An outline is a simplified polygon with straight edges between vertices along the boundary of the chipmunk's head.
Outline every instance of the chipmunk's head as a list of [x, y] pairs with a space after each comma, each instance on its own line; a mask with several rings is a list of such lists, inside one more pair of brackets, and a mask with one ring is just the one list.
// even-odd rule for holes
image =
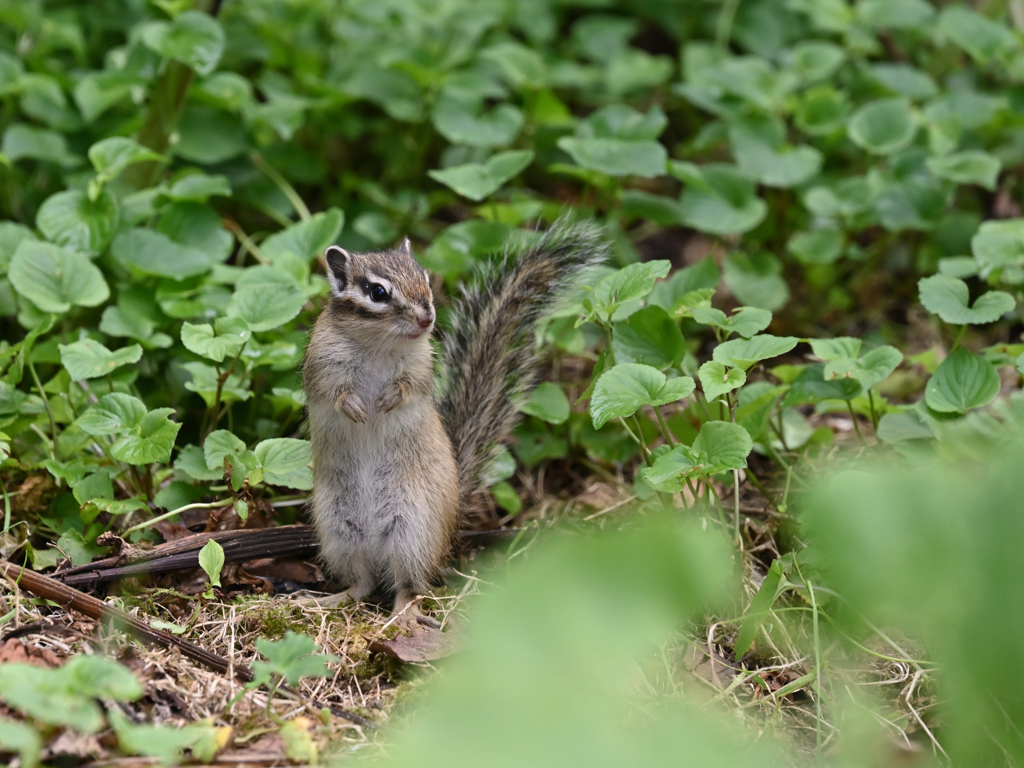
[[353, 253], [334, 245], [326, 250], [327, 274], [331, 290], [331, 313], [354, 334], [376, 341], [389, 341], [397, 345], [412, 342], [430, 335], [436, 317], [428, 275], [412, 256], [410, 244], [408, 238], [395, 248], [379, 252]]

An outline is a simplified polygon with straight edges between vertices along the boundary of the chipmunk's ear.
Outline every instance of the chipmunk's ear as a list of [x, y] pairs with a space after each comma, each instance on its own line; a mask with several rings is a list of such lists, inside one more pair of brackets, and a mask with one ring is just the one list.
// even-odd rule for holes
[[406, 235], [402, 241], [397, 250], [408, 255], [412, 256], [411, 248], [411, 244], [409, 239]]
[[338, 246], [330, 246], [326, 251], [325, 256], [327, 267], [327, 275], [332, 292], [339, 295], [343, 292], [350, 280], [351, 256], [346, 250]]

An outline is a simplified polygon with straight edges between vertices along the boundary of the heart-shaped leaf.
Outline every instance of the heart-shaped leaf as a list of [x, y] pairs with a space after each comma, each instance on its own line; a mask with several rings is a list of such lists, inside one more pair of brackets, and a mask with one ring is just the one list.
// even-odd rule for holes
[[772, 315], [770, 311], [754, 307], [741, 307], [731, 316], [727, 316], [723, 311], [707, 307], [698, 307], [692, 311], [692, 316], [698, 323], [715, 326], [724, 330], [729, 334], [735, 333], [745, 338], [749, 338], [763, 330], [771, 323]]
[[687, 185], [680, 200], [682, 215], [686, 224], [701, 231], [717, 235], [741, 234], [757, 226], [764, 218], [767, 212], [767, 205], [756, 193], [755, 183], [733, 166], [722, 164], [711, 164], [703, 166], [671, 161], [669, 171]]
[[111, 252], [115, 259], [125, 267], [144, 275], [152, 275], [180, 280], [209, 271], [212, 265], [210, 257], [200, 249], [179, 244], [160, 232], [149, 229], [133, 228], [119, 234], [114, 240], [111, 246]]
[[268, 483], [303, 490], [312, 488], [312, 473], [309, 466], [312, 461], [312, 449], [309, 441], [289, 438], [275, 438], [262, 441], [252, 450], [264, 473], [264, 480]]
[[305, 262], [323, 253], [327, 247], [335, 242], [344, 225], [344, 214], [340, 209], [332, 208], [326, 211], [315, 214], [309, 219], [295, 224], [269, 237], [261, 244], [260, 253], [273, 263], [285, 258], [284, 254], [290, 254]]
[[679, 365], [686, 353], [685, 341], [677, 323], [660, 307], [650, 306], [631, 314], [626, 320], [616, 323], [613, 328], [612, 347], [616, 361], [625, 362], [641, 363], [662, 369]]
[[505, 103], [500, 104], [489, 111], [483, 111], [479, 104], [468, 104], [462, 100], [441, 96], [435, 105], [432, 115], [434, 126], [445, 138], [454, 143], [480, 147], [494, 147], [508, 145], [519, 135], [525, 120], [522, 112], [515, 106]]
[[860, 382], [864, 390], [868, 389], [885, 380], [899, 365], [903, 359], [903, 354], [893, 347], [885, 344], [869, 352], [859, 359], [842, 358], [830, 361], [825, 365], [823, 378], [827, 381], [840, 378], [852, 378]]
[[129, 166], [139, 162], [165, 160], [163, 156], [127, 137], [115, 136], [100, 141], [92, 145], [88, 152], [89, 159], [101, 180], [106, 181], [114, 179]]
[[169, 417], [175, 411], [170, 408], [159, 408], [149, 412], [142, 418], [137, 427], [123, 435], [110, 447], [110, 454], [115, 459], [135, 466], [168, 461], [178, 432], [182, 424], [171, 421]]
[[216, 331], [208, 324], [194, 325], [188, 322], [184, 323], [181, 330], [181, 340], [188, 350], [219, 363], [227, 357], [236, 355], [251, 337], [251, 332], [246, 322], [238, 318], [219, 318], [216, 322]]
[[613, 138], [589, 138], [563, 137], [557, 141], [557, 146], [568, 153], [577, 164], [585, 168], [616, 177], [629, 176], [637, 176], [649, 178], [665, 174], [668, 157], [665, 147], [657, 141], [636, 141]]
[[209, 14], [199, 11], [190, 10], [179, 14], [173, 22], [153, 22], [145, 26], [142, 31], [142, 39], [146, 46], [162, 56], [183, 62], [201, 75], [208, 75], [214, 70], [224, 51], [225, 45], [225, 35], [218, 21]]
[[175, 201], [206, 202], [211, 196], [221, 196], [230, 197], [233, 192], [227, 177], [220, 175], [209, 175], [202, 173], [188, 173], [172, 183], [165, 193], [168, 198]]
[[669, 379], [655, 368], [643, 364], [625, 363], [616, 365], [604, 373], [596, 383], [590, 403], [590, 411], [595, 429], [600, 429], [609, 419], [629, 416], [645, 405], [661, 405], [677, 401], [691, 394], [695, 388], [695, 381], [689, 377]]
[[718, 362], [730, 364], [745, 371], [756, 363], [791, 351], [800, 340], [794, 337], [778, 337], [766, 334], [753, 336], [748, 339], [736, 339], [725, 342], [717, 346], [713, 353], [713, 359]]
[[925, 403], [934, 411], [965, 414], [969, 410], [986, 405], [997, 396], [1000, 386], [999, 376], [994, 366], [978, 355], [962, 348], [953, 351], [942, 363], [929, 380], [925, 392]]
[[254, 333], [275, 329], [298, 315], [307, 299], [306, 295], [295, 286], [283, 283], [259, 283], [248, 285], [238, 285], [227, 306], [227, 316], [242, 319]]
[[999, 158], [979, 150], [967, 150], [953, 154], [927, 159], [927, 166], [935, 175], [962, 184], [976, 184], [990, 190], [994, 190], [1002, 164]]
[[992, 220], [983, 222], [971, 241], [971, 248], [983, 275], [995, 269], [1007, 266], [1024, 265], [1024, 218], [1006, 220]]
[[[619, 308], [632, 302], [636, 302], [651, 292], [657, 278], [665, 277], [671, 267], [670, 261], [662, 260], [634, 263], [602, 278], [593, 289], [595, 300], [592, 304], [592, 314], [596, 314], [603, 322], [607, 322], [613, 318]], [[638, 302], [633, 309], [639, 307]]]
[[1013, 298], [1010, 294], [1000, 291], [989, 291], [977, 299], [971, 307], [969, 303], [969, 289], [965, 282], [959, 279], [940, 274], [919, 280], [920, 300], [927, 310], [937, 315], [948, 324], [982, 324], [994, 322], [1016, 306]]
[[36, 225], [46, 238], [60, 245], [89, 254], [98, 254], [106, 248], [118, 226], [119, 213], [116, 201], [109, 192], [103, 189], [95, 200], [91, 200], [84, 191], [70, 190], [52, 195], [44, 201], [37, 214]]
[[102, 397], [81, 416], [76, 422], [80, 429], [90, 435], [103, 436], [119, 434], [140, 424], [147, 412], [145, 406], [138, 398], [122, 393], [112, 393]]
[[142, 355], [141, 345], [135, 344], [112, 351], [93, 339], [85, 338], [68, 345], [59, 345], [61, 361], [71, 378], [76, 381], [101, 377], [109, 374], [121, 366], [138, 362]]
[[812, 364], [804, 367], [792, 382], [781, 404], [783, 408], [800, 405], [814, 404], [828, 400], [851, 401], [863, 391], [863, 385], [855, 378], [844, 378], [825, 379], [825, 364]]
[[842, 253], [845, 237], [839, 229], [824, 228], [795, 233], [788, 241], [787, 248], [798, 260], [805, 264], [827, 264], [835, 262]]
[[239, 459], [243, 464], [254, 464], [255, 460], [254, 454], [247, 450], [245, 443], [228, 430], [215, 430], [206, 437], [203, 446], [204, 457], [208, 470], [223, 470], [224, 457], [229, 456]]
[[534, 416], [552, 424], [563, 424], [570, 416], [570, 404], [562, 388], [554, 382], [544, 382], [533, 390], [526, 401], [520, 406], [519, 410], [526, 414]]
[[65, 313], [74, 305], [91, 307], [101, 305], [109, 296], [109, 289], [100, 270], [81, 253], [48, 243], [25, 239], [20, 242], [9, 265], [8, 278], [18, 293], [31, 301], [43, 312]]
[[896, 98], [873, 101], [859, 109], [850, 120], [848, 127], [848, 135], [853, 142], [872, 154], [887, 155], [904, 148], [913, 141], [917, 128], [909, 104], [905, 100]]
[[692, 451], [698, 455], [705, 464], [704, 470], [706, 474], [745, 468], [747, 464], [746, 459], [752, 449], [752, 441], [746, 430], [740, 425], [722, 421], [709, 421], [704, 424], [691, 447]]
[[429, 176], [449, 187], [461, 195], [475, 201], [483, 200], [499, 189], [502, 185], [522, 172], [533, 161], [534, 153], [528, 150], [497, 153], [482, 163], [470, 163], [439, 170], [428, 171]]
[[813, 339], [809, 341], [814, 355], [822, 360], [831, 361], [847, 358], [857, 358], [862, 346], [862, 340], [852, 337], [838, 337], [830, 339]]
[[713, 401], [725, 394], [736, 389], [744, 384], [746, 380], [746, 376], [743, 370], [733, 367], [727, 367], [720, 362], [708, 361], [700, 367], [698, 374], [707, 402]]

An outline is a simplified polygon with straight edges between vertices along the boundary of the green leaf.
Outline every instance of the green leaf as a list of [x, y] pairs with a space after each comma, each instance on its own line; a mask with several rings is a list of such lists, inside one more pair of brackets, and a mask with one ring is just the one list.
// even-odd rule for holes
[[433, 123], [439, 133], [451, 142], [479, 147], [495, 147], [510, 144], [519, 134], [524, 123], [523, 113], [511, 104], [503, 103], [486, 112], [481, 109], [480, 105], [469, 105], [459, 100], [441, 96], [435, 105], [432, 115]]
[[145, 691], [129, 670], [104, 656], [81, 654], [73, 657], [61, 667], [50, 669], [10, 661], [0, 666], [0, 696], [12, 708], [43, 723], [71, 727], [83, 733], [96, 733], [103, 725], [103, 717], [95, 698], [107, 698], [122, 701], [137, 700]]
[[295, 224], [267, 238], [260, 246], [261, 254], [272, 262], [276, 262], [286, 258], [285, 254], [290, 254], [303, 262], [307, 262], [325, 252], [328, 246], [335, 242], [344, 225], [344, 214], [340, 209], [332, 208], [326, 211], [315, 214], [309, 219]]
[[845, 94], [826, 84], [809, 89], [802, 97], [795, 118], [796, 125], [805, 133], [815, 136], [837, 133], [845, 127], [849, 111], [849, 103]]
[[700, 367], [698, 374], [705, 397], [708, 402], [713, 401], [725, 394], [736, 389], [744, 384], [746, 380], [746, 375], [743, 370], [733, 367], [727, 367], [722, 363], [714, 361], [708, 361]]
[[105, 249], [116, 231], [119, 221], [119, 212], [116, 201], [108, 191], [102, 190], [94, 201], [84, 191], [70, 190], [52, 195], [43, 202], [37, 214], [36, 225], [47, 239], [60, 245], [89, 254], [98, 254]]
[[192, 748], [194, 757], [198, 759], [197, 752], [204, 741], [214, 744], [212, 753], [208, 748], [204, 754], [210, 757], [202, 762], [210, 762], [216, 751], [216, 727], [205, 721], [191, 723], [183, 727], [175, 726], [161, 726], [142, 723], [134, 724], [118, 710], [112, 708], [108, 714], [110, 724], [117, 736], [119, 747], [123, 752], [161, 759], [160, 765], [167, 766], [181, 764], [183, 749]]
[[206, 437], [203, 448], [206, 467], [210, 470], [222, 471], [223, 467], [224, 457], [229, 456], [241, 458], [247, 453], [245, 443], [228, 430], [215, 430]]
[[42, 740], [35, 728], [28, 724], [0, 717], [0, 751], [18, 753], [21, 768], [36, 768], [42, 748]]
[[975, 150], [968, 150], [949, 155], [928, 158], [926, 163], [929, 170], [939, 177], [951, 180], [959, 184], [975, 184], [994, 191], [1002, 163], [998, 158], [986, 152]]
[[1019, 48], [1017, 40], [1007, 23], [990, 19], [962, 5], [954, 5], [944, 8], [939, 17], [938, 29], [943, 35], [965, 51], [979, 63], [984, 64], [992, 59], [1009, 53]]
[[59, 345], [61, 362], [73, 380], [78, 381], [101, 377], [109, 374], [121, 366], [138, 362], [142, 355], [141, 345], [135, 344], [112, 351], [93, 339], [85, 338], [68, 345]]
[[845, 51], [839, 45], [819, 40], [812, 40], [799, 43], [790, 51], [790, 64], [805, 83], [809, 83], [830, 78], [846, 59]]
[[621, 306], [635, 303], [652, 291], [657, 278], [666, 276], [671, 266], [667, 260], [653, 260], [655, 261], [633, 263], [602, 278], [592, 290], [596, 301], [592, 310], [604, 321], [611, 320]]
[[539, 53], [521, 43], [510, 41], [490, 46], [481, 50], [478, 54], [482, 60], [493, 62], [498, 68], [504, 80], [513, 88], [522, 89], [526, 87], [537, 88], [544, 84], [545, 72], [543, 60]]
[[590, 403], [590, 411], [595, 429], [600, 429], [609, 419], [630, 416], [644, 405], [661, 405], [677, 401], [690, 395], [695, 390], [695, 381], [689, 377], [669, 379], [655, 368], [645, 365], [630, 363], [616, 365], [604, 373], [596, 383]]
[[317, 653], [320, 649], [309, 636], [295, 633], [288, 630], [280, 641], [272, 641], [261, 638], [256, 640], [256, 649], [267, 658], [267, 662], [257, 661], [252, 665], [255, 676], [258, 680], [269, 680], [272, 675], [280, 675], [288, 685], [295, 685], [304, 677], [329, 677], [326, 663], [338, 660], [336, 656]]
[[992, 270], [1013, 265], [1024, 265], [1024, 218], [996, 221], [991, 220], [983, 222], [971, 241], [971, 249], [983, 273], [986, 274]]
[[170, 408], [159, 408], [148, 412], [134, 429], [122, 435], [110, 448], [110, 455], [117, 460], [134, 465], [144, 465], [158, 462], [165, 463], [169, 460], [174, 443], [182, 424], [171, 421], [169, 417], [174, 411]]
[[704, 473], [711, 474], [729, 470], [746, 468], [747, 464], [746, 459], [752, 449], [752, 439], [742, 426], [724, 421], [710, 421], [703, 425], [691, 448], [705, 463]]
[[884, 414], [879, 421], [878, 428], [876, 434], [879, 440], [890, 445], [907, 440], [918, 439], [933, 439], [935, 435], [920, 414], [913, 410], [907, 410], [901, 412]]
[[859, 381], [863, 389], [867, 390], [886, 379], [899, 365], [903, 359], [903, 354], [893, 347], [888, 345], [883, 345], [869, 352], [859, 359], [843, 358], [832, 360], [825, 365], [823, 377], [825, 381], [841, 378], [851, 378]]
[[925, 401], [930, 409], [943, 413], [956, 413], [965, 414], [971, 409], [987, 405], [998, 395], [1000, 387], [1000, 379], [995, 367], [978, 355], [963, 348], [957, 348], [945, 359], [929, 380], [925, 392]]
[[785, 305], [789, 298], [789, 290], [786, 281], [780, 276], [782, 265], [779, 259], [770, 253], [757, 253], [750, 255], [740, 252], [736, 252], [728, 255], [723, 263], [723, 275], [725, 282], [738, 300], [744, 304], [772, 311], [776, 310]]
[[181, 280], [187, 277], [208, 272], [212, 265], [210, 257], [201, 250], [176, 243], [165, 235], [151, 229], [133, 228], [119, 234], [114, 240], [111, 246], [111, 252], [115, 259], [126, 268], [143, 275], [153, 275]]
[[19, 244], [12, 258], [8, 273], [8, 277], [15, 290], [44, 312], [64, 313], [74, 305], [91, 307], [100, 305], [109, 298], [109, 289], [99, 269], [80, 253], [51, 244], [26, 239]]
[[218, 21], [207, 13], [190, 10], [182, 13], [172, 22], [153, 22], [142, 28], [142, 39], [146, 46], [164, 57], [181, 61], [201, 75], [209, 75], [215, 68], [225, 49], [225, 35]]
[[920, 29], [935, 16], [935, 8], [926, 0], [861, 0], [853, 7], [859, 21], [869, 27], [876, 29]]
[[227, 357], [234, 357], [252, 336], [246, 321], [236, 318], [218, 318], [216, 322], [216, 334], [209, 324], [194, 325], [188, 322], [184, 323], [181, 330], [181, 340], [189, 351], [220, 363]]
[[732, 316], [727, 316], [723, 311], [708, 307], [698, 307], [691, 312], [692, 316], [695, 321], [702, 324], [714, 326], [725, 330], [728, 335], [736, 333], [745, 338], [749, 338], [768, 327], [772, 319], [772, 315], [770, 311], [754, 307], [739, 307]]
[[219, 196], [230, 197], [233, 192], [227, 177], [220, 175], [209, 175], [202, 173], [188, 173], [172, 183], [165, 193], [168, 198], [175, 201], [206, 202], [211, 196]]
[[698, 475], [708, 476], [717, 473], [746, 467], [746, 458], [752, 449], [752, 441], [746, 430], [737, 424], [721, 421], [709, 421], [703, 425], [692, 446], [679, 445], [659, 457], [650, 468], [642, 470], [641, 476], [657, 490], [670, 493], [678, 491], [685, 487], [687, 477]]
[[220, 576], [225, 560], [224, 550], [220, 544], [211, 538], [201, 549], [198, 556], [199, 564], [208, 577], [209, 583], [213, 586], [221, 586]]
[[220, 401], [222, 405], [231, 402], [248, 400], [253, 394], [251, 388], [241, 386], [242, 382], [240, 373], [234, 372], [219, 386], [219, 374], [216, 368], [198, 361], [181, 364], [183, 368], [191, 374], [192, 380], [185, 383], [185, 388], [200, 395], [208, 407], [212, 409], [217, 401], [217, 392], [220, 391]]
[[797, 232], [788, 241], [787, 248], [798, 260], [805, 264], [827, 264], [835, 262], [841, 256], [845, 240], [844, 233], [836, 229], [816, 229], [808, 231]]
[[767, 205], [756, 193], [754, 182], [741, 173], [735, 166], [720, 164], [711, 164], [699, 167], [689, 163], [681, 163], [673, 161], [670, 165], [671, 173], [687, 185], [680, 202], [684, 223], [703, 232], [720, 235], [741, 234], [754, 228], [763, 220], [767, 212]]
[[529, 398], [518, 408], [522, 412], [552, 424], [563, 424], [570, 416], [570, 404], [562, 388], [554, 382], [543, 382], [530, 393]]
[[870, 153], [881, 155], [887, 155], [904, 148], [913, 141], [917, 128], [909, 104], [903, 99], [894, 98], [874, 101], [864, 106], [853, 115], [848, 126], [848, 135], [853, 142]]
[[579, 124], [577, 134], [581, 138], [608, 138], [629, 141], [653, 141], [664, 131], [668, 124], [668, 120], [662, 109], [657, 104], [644, 113], [624, 104], [611, 104], [593, 112]]
[[839, 337], [830, 339], [813, 339], [809, 341], [814, 355], [819, 358], [826, 361], [833, 361], [848, 358], [857, 358], [862, 346], [862, 341], [854, 337]]
[[68, 167], [76, 165], [79, 159], [69, 152], [65, 137], [60, 133], [19, 123], [13, 123], [5, 130], [0, 147], [0, 152], [12, 163], [22, 159], [30, 159], [51, 162], [61, 166]]
[[88, 156], [100, 179], [106, 181], [115, 179], [128, 167], [133, 164], [146, 161], [158, 161], [166, 159], [158, 153], [141, 145], [131, 138], [116, 136], [104, 139], [92, 145], [88, 152]]
[[940, 274], [921, 279], [918, 284], [921, 302], [928, 311], [938, 315], [943, 321], [953, 324], [983, 324], [997, 321], [1006, 313], [1012, 311], [1016, 305], [1012, 295], [1001, 291], [989, 291], [978, 298], [973, 306], [969, 306], [969, 289], [965, 282], [959, 279]]
[[483, 200], [499, 189], [502, 185], [522, 172], [533, 161], [534, 153], [529, 150], [501, 152], [492, 156], [483, 163], [470, 163], [439, 170], [428, 171], [429, 176], [444, 184], [463, 196], [476, 201]]
[[637, 176], [649, 178], [666, 174], [667, 152], [663, 145], [654, 141], [636, 141], [611, 138], [588, 138], [562, 137], [556, 144], [571, 156], [575, 163], [585, 168], [616, 177], [629, 176]]
[[872, 65], [870, 71], [872, 76], [887, 89], [897, 94], [912, 99], [922, 100], [930, 98], [936, 95], [939, 89], [934, 80], [925, 72], [907, 64], [885, 64]]
[[102, 397], [85, 412], [76, 422], [80, 429], [90, 435], [97, 436], [115, 435], [138, 426], [147, 413], [145, 406], [138, 398], [122, 393], [112, 393]]
[[626, 320], [616, 323], [613, 328], [612, 346], [615, 358], [619, 362], [641, 363], [661, 369], [677, 366], [683, 359], [686, 353], [685, 341], [677, 324], [662, 307], [650, 306], [630, 315]]
[[748, 118], [742, 121], [733, 121], [728, 128], [732, 150], [740, 169], [747, 175], [768, 186], [787, 188], [802, 184], [819, 172], [823, 162], [823, 155], [815, 148], [807, 145], [794, 147], [785, 143], [785, 128], [768, 118]]
[[291, 285], [280, 283], [260, 283], [248, 285], [239, 285], [228, 303], [226, 311], [227, 316], [242, 319], [253, 332], [267, 331], [280, 327], [298, 315], [307, 300], [305, 293]]
[[748, 339], [736, 339], [724, 342], [716, 347], [713, 353], [713, 359], [718, 362], [728, 364], [746, 370], [756, 363], [791, 351], [800, 340], [795, 337], [779, 337], [767, 335], [754, 335]]
[[309, 466], [312, 461], [312, 451], [310, 441], [287, 438], [275, 438], [262, 441], [253, 450], [255, 456], [264, 472], [265, 482], [297, 489], [308, 490], [312, 487], [312, 474]]
[[735, 658], [741, 658], [750, 650], [756, 638], [757, 632], [767, 617], [781, 590], [784, 579], [781, 560], [777, 558], [773, 561], [760, 587], [751, 602], [737, 635], [734, 647]]
[[800, 405], [814, 404], [828, 400], [850, 401], [859, 395], [863, 390], [861, 383], [855, 378], [838, 378], [825, 380], [825, 364], [812, 364], [804, 367], [792, 382], [781, 404], [782, 409]]

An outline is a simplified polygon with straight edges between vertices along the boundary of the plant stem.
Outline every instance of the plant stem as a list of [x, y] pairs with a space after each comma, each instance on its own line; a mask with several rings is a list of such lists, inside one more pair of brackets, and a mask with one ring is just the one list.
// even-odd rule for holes
[[847, 401], [847, 405], [849, 413], [853, 422], [853, 425], [857, 436], [862, 445], [866, 446], [867, 444], [860, 429], [858, 419], [852, 407], [852, 402]]
[[657, 418], [663, 434], [669, 446], [674, 448], [676, 444], [673, 439], [670, 431], [661, 411], [660, 406], [654, 406], [654, 410], [657, 416]]
[[52, 457], [58, 461], [62, 461], [57, 439], [57, 430], [52, 410], [47, 396], [33, 365], [26, 354], [26, 365], [43, 401], [45, 410], [48, 417], [52, 444], [51, 449]]
[[873, 391], [869, 388], [868, 394], [870, 414], [874, 432], [877, 433], [879, 419], [878, 419], [873, 396]]
[[960, 328], [957, 333], [950, 351], [951, 352], [957, 349], [969, 325], [965, 323]]
[[254, 164], [261, 171], [282, 191], [302, 220], [306, 221], [311, 218], [311, 214], [307, 206], [292, 185], [257, 152], [253, 152], [250, 156]]
[[233, 502], [229, 499], [206, 503], [194, 503], [183, 506], [131, 527], [120, 532], [120, 537], [125, 537], [132, 533], [142, 530], [186, 511], [197, 509], [210, 509], [222, 507], [230, 505]]

